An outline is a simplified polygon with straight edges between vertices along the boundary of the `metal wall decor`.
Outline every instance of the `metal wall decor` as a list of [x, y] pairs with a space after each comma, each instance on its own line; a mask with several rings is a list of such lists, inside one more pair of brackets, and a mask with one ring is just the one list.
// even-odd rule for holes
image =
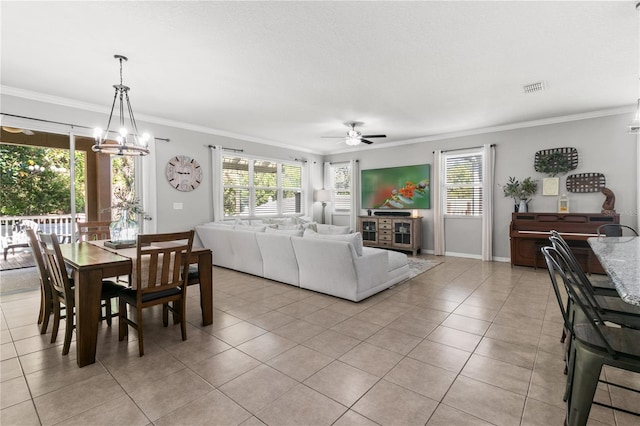
[[600, 192], [606, 185], [605, 175], [601, 173], [581, 173], [577, 174], [573, 174], [568, 176], [566, 180], [566, 187], [567, 191], [575, 193], [585, 193]]
[[548, 175], [553, 177], [560, 173], [565, 173], [578, 167], [578, 153], [575, 147], [564, 147], [541, 150], [536, 152], [534, 162], [534, 169], [539, 172], [548, 174]]

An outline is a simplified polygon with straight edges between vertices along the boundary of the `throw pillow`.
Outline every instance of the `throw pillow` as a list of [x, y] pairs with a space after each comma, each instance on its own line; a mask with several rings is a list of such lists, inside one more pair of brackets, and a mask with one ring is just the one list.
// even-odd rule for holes
[[310, 229], [306, 229], [304, 232], [303, 237], [307, 238], [330, 239], [328, 240], [344, 241], [350, 243], [354, 248], [358, 256], [363, 256], [363, 244], [362, 235], [358, 232], [350, 234], [323, 234], [315, 232]]
[[284, 235], [298, 236], [301, 237], [303, 236], [303, 231], [299, 229], [281, 229], [269, 227], [268, 226], [265, 230], [266, 233], [278, 233]]
[[317, 224], [318, 233], [323, 234], [333, 235], [340, 234], [350, 234], [350, 227], [348, 226], [329, 225], [323, 224]]

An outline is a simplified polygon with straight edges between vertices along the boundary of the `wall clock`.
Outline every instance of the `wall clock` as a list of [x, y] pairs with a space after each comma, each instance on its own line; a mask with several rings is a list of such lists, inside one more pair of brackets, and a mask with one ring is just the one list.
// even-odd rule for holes
[[202, 180], [202, 171], [201, 167], [196, 160], [184, 155], [178, 155], [169, 160], [166, 167], [166, 175], [169, 182], [174, 188], [180, 191], [187, 192], [194, 190], [199, 186]]

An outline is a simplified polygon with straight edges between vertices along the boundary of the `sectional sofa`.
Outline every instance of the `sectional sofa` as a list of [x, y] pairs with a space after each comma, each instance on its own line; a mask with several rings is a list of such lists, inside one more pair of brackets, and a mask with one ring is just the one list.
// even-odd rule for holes
[[402, 253], [363, 246], [360, 233], [344, 233], [344, 228], [327, 225], [314, 225], [305, 229], [300, 226], [247, 225], [214, 222], [196, 226], [197, 235], [203, 245], [213, 251], [213, 264], [288, 284], [358, 302], [410, 277], [407, 256]]

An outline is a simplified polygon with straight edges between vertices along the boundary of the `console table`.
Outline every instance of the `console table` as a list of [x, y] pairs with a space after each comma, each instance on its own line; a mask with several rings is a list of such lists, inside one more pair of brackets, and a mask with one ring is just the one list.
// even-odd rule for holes
[[375, 216], [359, 216], [358, 225], [358, 230], [362, 235], [364, 245], [366, 246], [395, 249], [402, 251], [411, 251], [414, 256], [421, 250], [422, 236], [421, 225], [422, 217]]
[[568, 244], [584, 270], [588, 273], [597, 273], [604, 274], [605, 272], [587, 242], [587, 238], [596, 236], [596, 230], [600, 225], [619, 223], [619, 215], [567, 213], [513, 213], [510, 230], [511, 265], [545, 267], [543, 256], [540, 253], [540, 247], [551, 244], [548, 239], [550, 235], [549, 231], [554, 230], [558, 231]]

